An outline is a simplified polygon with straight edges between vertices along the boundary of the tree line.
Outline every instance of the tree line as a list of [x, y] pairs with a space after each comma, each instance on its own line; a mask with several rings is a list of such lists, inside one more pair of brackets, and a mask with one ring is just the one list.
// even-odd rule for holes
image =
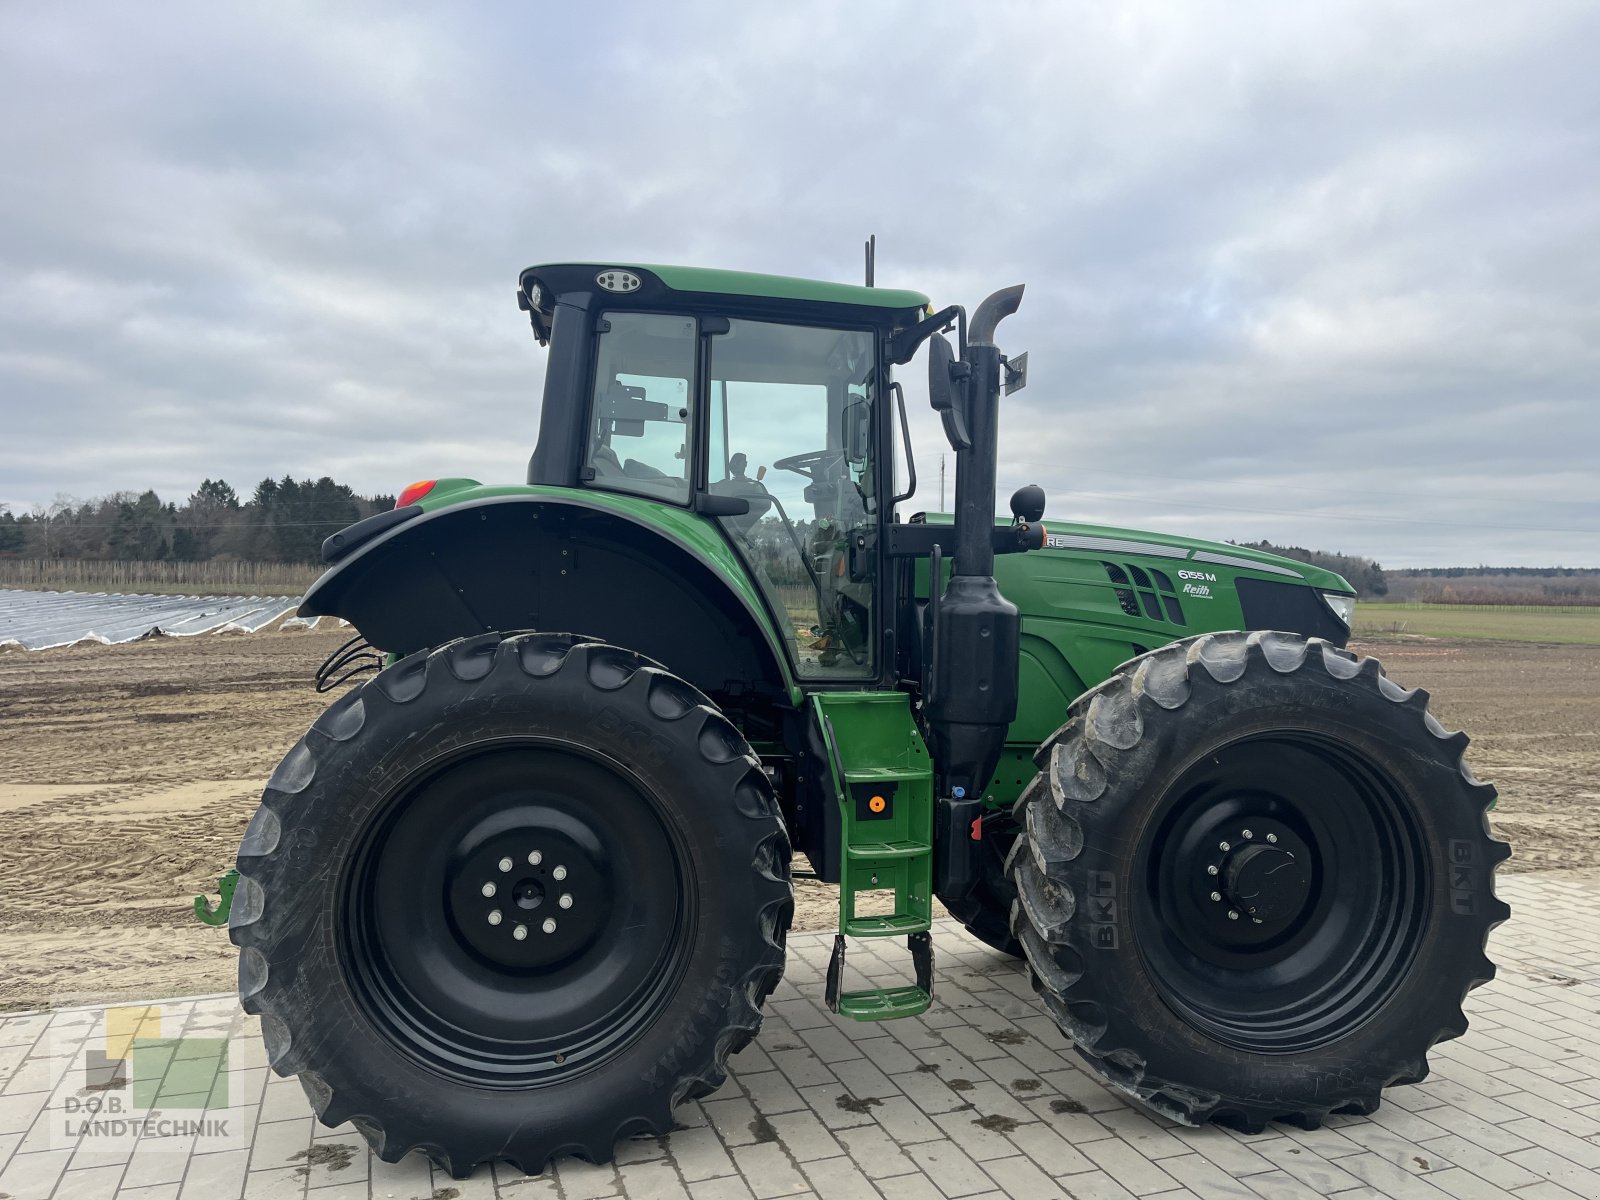
[[1555, 567], [1537, 568], [1481, 566], [1409, 569], [1394, 571], [1390, 599], [1428, 603], [1501, 604], [1524, 606], [1600, 606], [1600, 569]]
[[1278, 546], [1264, 541], [1231, 543], [1245, 547], [1260, 550], [1329, 570], [1342, 576], [1353, 586], [1361, 599], [1373, 599], [1386, 596], [1389, 591], [1389, 579], [1379, 563], [1368, 557], [1307, 549], [1296, 546]]
[[0, 505], [0, 556], [41, 560], [220, 561], [311, 563], [319, 561], [321, 541], [346, 525], [393, 506], [394, 496], [364, 496], [330, 478], [298, 480], [287, 474], [281, 479], [263, 479], [248, 498], [241, 498], [226, 481], [207, 479], [182, 502], [163, 502], [155, 491], [121, 492], [83, 502], [65, 496], [18, 516]]

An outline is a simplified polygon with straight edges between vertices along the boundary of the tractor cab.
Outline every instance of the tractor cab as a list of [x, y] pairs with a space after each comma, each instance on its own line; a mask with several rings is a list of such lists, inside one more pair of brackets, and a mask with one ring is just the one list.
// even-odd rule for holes
[[[929, 301], [919, 293], [802, 281], [713, 270], [563, 264], [530, 268], [522, 276], [520, 297], [540, 338], [552, 341], [540, 441], [530, 465], [528, 482], [639, 496], [693, 511], [714, 520], [759, 586], [800, 679], [867, 679], [878, 675], [879, 526], [893, 506], [893, 443], [888, 376], [894, 337], [927, 318]], [[589, 352], [568, 355], [566, 339]]]

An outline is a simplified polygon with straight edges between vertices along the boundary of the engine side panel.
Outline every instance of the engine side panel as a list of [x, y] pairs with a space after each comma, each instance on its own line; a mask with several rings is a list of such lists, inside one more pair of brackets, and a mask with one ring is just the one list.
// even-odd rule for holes
[[1033, 775], [1032, 754], [1039, 744], [1060, 726], [1073, 699], [1110, 677], [1125, 661], [1169, 642], [1207, 632], [1267, 627], [1320, 637], [1342, 645], [1349, 634], [1318, 595], [1318, 588], [1350, 591], [1342, 579], [1312, 567], [1232, 547], [1122, 530], [1052, 525], [1045, 549], [996, 558], [995, 573], [1003, 593], [1022, 610], [1019, 712], [1009, 731], [1007, 749], [990, 788], [993, 802], [1010, 804]]

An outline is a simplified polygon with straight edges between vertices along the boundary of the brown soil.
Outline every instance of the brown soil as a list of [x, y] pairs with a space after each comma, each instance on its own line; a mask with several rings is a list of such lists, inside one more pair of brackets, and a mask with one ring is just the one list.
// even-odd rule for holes
[[1600, 646], [1474, 641], [1452, 642], [1419, 638], [1375, 643], [1352, 643], [1352, 649], [1381, 658], [1388, 675], [1404, 686], [1428, 689], [1432, 713], [1450, 729], [1465, 729], [1474, 739], [1466, 758], [1475, 775], [1499, 788], [1500, 799], [1492, 816], [1495, 832], [1512, 843], [1513, 857], [1500, 869], [1507, 872], [1600, 866]]
[[[192, 917], [192, 899], [228, 867], [266, 776], [327, 702], [308, 684], [315, 667], [348, 633], [320, 631], [152, 640], [128, 645], [0, 655], [0, 1011], [83, 1001], [228, 991], [234, 986], [234, 954], [223, 930], [201, 926]], [[1474, 733], [1469, 759], [1478, 774], [1502, 788], [1495, 824], [1517, 851], [1507, 870], [1600, 865], [1600, 648], [1487, 643], [1410, 642], [1359, 648], [1379, 654], [1400, 683], [1432, 689], [1440, 720]], [[837, 920], [837, 891], [823, 884], [797, 884], [797, 929], [832, 928]]]

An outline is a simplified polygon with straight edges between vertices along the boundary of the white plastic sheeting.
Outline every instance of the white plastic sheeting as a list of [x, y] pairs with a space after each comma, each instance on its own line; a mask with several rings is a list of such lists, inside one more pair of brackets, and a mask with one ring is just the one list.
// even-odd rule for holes
[[31, 651], [90, 641], [109, 644], [133, 641], [151, 635], [187, 636], [213, 632], [256, 632], [298, 607], [298, 598], [140, 595], [27, 591], [0, 589], [0, 647], [20, 646]]

